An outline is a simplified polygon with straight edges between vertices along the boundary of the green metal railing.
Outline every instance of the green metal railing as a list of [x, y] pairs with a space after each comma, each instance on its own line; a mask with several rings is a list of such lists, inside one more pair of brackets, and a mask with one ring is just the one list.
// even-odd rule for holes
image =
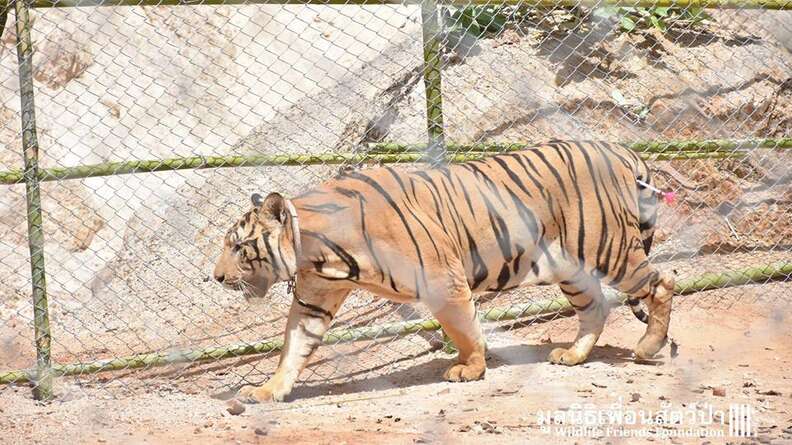
[[[282, 345], [281, 340], [271, 340], [250, 344], [172, 352], [157, 352], [77, 364], [52, 364], [50, 356], [50, 335], [43, 249], [42, 217], [39, 182], [126, 174], [209, 168], [272, 165], [276, 166], [372, 162], [389, 163], [449, 160], [453, 162], [481, 158], [494, 153], [521, 149], [531, 145], [526, 143], [464, 145], [447, 142], [444, 136], [442, 102], [442, 64], [438, 6], [466, 6], [478, 4], [515, 4], [540, 7], [570, 6], [600, 7], [608, 5], [654, 7], [746, 8], [792, 10], [792, 0], [582, 0], [220, 0], [201, 0], [200, 5], [294, 4], [341, 5], [413, 5], [421, 7], [427, 130], [427, 144], [372, 144], [365, 154], [354, 153], [197, 157], [117, 162], [69, 167], [39, 169], [33, 79], [30, 8], [116, 6], [158, 6], [197, 5], [193, 0], [24, 0], [14, 1], [0, 0], [0, 35], [12, 4], [16, 15], [24, 161], [24, 169], [0, 172], [0, 184], [25, 184], [37, 361], [35, 369], [0, 372], [0, 383], [33, 382], [35, 399], [51, 399], [53, 377], [218, 359], [278, 350]], [[744, 147], [754, 148], [789, 149], [792, 145], [792, 138], [736, 141], [732, 140], [660, 142], [656, 141], [627, 144], [649, 159], [723, 159], [745, 156]], [[683, 294], [716, 287], [724, 287], [773, 279], [789, 279], [792, 263], [777, 263], [755, 268], [700, 277], [693, 281], [678, 284], [677, 291]], [[440, 328], [436, 320], [426, 319], [412, 322], [330, 331], [323, 340], [329, 344], [378, 338]], [[570, 308], [567, 300], [551, 300], [504, 308], [495, 308], [480, 314], [483, 320], [497, 321], [521, 318], [569, 314]]]
[[[111, 371], [158, 367], [176, 364], [219, 360], [254, 354], [261, 354], [280, 350], [284, 344], [282, 339], [269, 339], [263, 341], [189, 350], [153, 352], [84, 363], [57, 365], [52, 366], [52, 373], [57, 376], [82, 375]], [[680, 295], [753, 283], [764, 283], [771, 280], [788, 280], [792, 274], [792, 262], [779, 262], [771, 264], [727, 272], [707, 274], [680, 281], [675, 285], [675, 292]], [[438, 320], [428, 318], [363, 327], [331, 329], [323, 338], [323, 344], [330, 345], [360, 341], [378, 340], [390, 337], [407, 335], [422, 331], [441, 330]], [[479, 311], [479, 318], [485, 322], [539, 319], [573, 315], [574, 311], [567, 299], [562, 297], [558, 299], [541, 300], [523, 304], [516, 304], [504, 308], [498, 307]], [[37, 370], [17, 370], [0, 373], [0, 384], [28, 382], [37, 377]], [[604, 289], [609, 304], [616, 305], [623, 303], [626, 296], [610, 289]]]
[[[426, 160], [426, 152], [432, 144], [405, 144], [387, 143], [369, 144], [366, 153], [346, 153], [259, 155], [200, 156], [114, 162], [68, 167], [57, 167], [38, 170], [38, 181], [55, 181], [117, 175], [217, 168], [230, 168], [264, 166], [290, 166], [377, 163], [412, 163]], [[792, 150], [792, 138], [764, 139], [685, 141], [658, 141], [623, 143], [637, 152], [644, 158], [651, 161], [668, 160], [741, 158], [747, 155], [749, 149], [762, 148], [776, 150]], [[442, 158], [449, 162], [460, 162], [484, 158], [493, 154], [527, 149], [537, 144], [527, 143], [507, 143], [461, 144], [450, 143], [444, 145], [445, 149]], [[23, 182], [25, 178], [25, 169], [0, 171], [0, 185], [9, 185]]]

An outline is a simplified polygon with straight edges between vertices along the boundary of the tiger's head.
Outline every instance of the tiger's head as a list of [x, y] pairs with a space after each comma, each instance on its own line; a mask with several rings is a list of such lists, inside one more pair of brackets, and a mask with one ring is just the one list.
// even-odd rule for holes
[[213, 275], [216, 281], [228, 288], [243, 291], [246, 298], [251, 297], [264, 297], [271, 286], [275, 283], [293, 278], [296, 273], [297, 255], [299, 251], [299, 231], [296, 213], [292, 204], [277, 193], [271, 193], [264, 199], [258, 194], [251, 195], [252, 209], [248, 211], [229, 229], [224, 238], [222, 252], [215, 266]]

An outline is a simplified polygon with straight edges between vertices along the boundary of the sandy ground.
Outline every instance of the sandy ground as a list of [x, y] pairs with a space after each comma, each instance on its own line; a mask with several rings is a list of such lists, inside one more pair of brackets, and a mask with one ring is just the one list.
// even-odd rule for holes
[[[290, 403], [249, 405], [241, 415], [233, 416], [226, 411], [229, 393], [203, 390], [194, 381], [180, 377], [147, 381], [145, 390], [84, 387], [81, 391], [66, 393], [50, 404], [33, 402], [28, 387], [0, 387], [0, 435], [5, 443], [290, 443], [551, 443], [634, 443], [670, 441], [674, 443], [792, 443], [792, 378], [787, 371], [792, 362], [788, 312], [772, 310], [759, 301], [718, 309], [706, 309], [682, 302], [673, 316], [672, 337], [680, 344], [676, 358], [672, 358], [667, 347], [655, 363], [637, 364], [630, 358], [631, 349], [643, 331], [640, 323], [616, 313], [587, 364], [571, 368], [551, 365], [544, 360], [550, 350], [574, 336], [574, 319], [559, 320], [508, 333], [490, 332], [489, 370], [484, 381], [460, 384], [442, 383], [440, 376], [450, 357], [439, 351], [402, 363], [401, 369], [375, 378], [344, 384], [297, 387]], [[604, 410], [621, 401], [624, 410], [687, 410], [696, 403], [726, 411], [731, 403], [752, 405], [755, 436], [751, 438], [689, 437], [662, 439], [661, 435], [679, 434], [689, 427], [705, 427], [728, 434], [728, 429], [719, 423], [710, 426], [686, 422], [648, 429], [651, 438], [631, 439], [616, 437], [564, 437], [558, 430], [544, 431], [539, 424], [541, 411], [588, 409]], [[788, 284], [771, 285], [770, 292], [789, 292]], [[555, 427], [573, 426], [569, 422]]]

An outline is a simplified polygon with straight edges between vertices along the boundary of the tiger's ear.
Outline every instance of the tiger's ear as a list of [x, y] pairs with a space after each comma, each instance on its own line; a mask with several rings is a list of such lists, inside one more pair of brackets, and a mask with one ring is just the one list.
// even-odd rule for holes
[[270, 220], [276, 221], [282, 224], [286, 219], [286, 209], [285, 200], [281, 194], [274, 192], [269, 194], [266, 198], [262, 199], [261, 195], [254, 193], [251, 197], [251, 201], [254, 207], [261, 217]]

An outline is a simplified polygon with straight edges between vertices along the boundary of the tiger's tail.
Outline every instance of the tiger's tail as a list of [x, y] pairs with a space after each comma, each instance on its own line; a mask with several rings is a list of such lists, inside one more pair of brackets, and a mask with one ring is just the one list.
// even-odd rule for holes
[[[648, 257], [652, 244], [657, 216], [658, 196], [658, 191], [652, 183], [649, 169], [645, 169], [636, 173], [636, 185], [638, 192], [639, 228], [643, 242], [644, 251]], [[626, 301], [632, 312], [637, 319], [644, 323], [648, 323], [649, 317], [639, 299], [628, 297]]]

